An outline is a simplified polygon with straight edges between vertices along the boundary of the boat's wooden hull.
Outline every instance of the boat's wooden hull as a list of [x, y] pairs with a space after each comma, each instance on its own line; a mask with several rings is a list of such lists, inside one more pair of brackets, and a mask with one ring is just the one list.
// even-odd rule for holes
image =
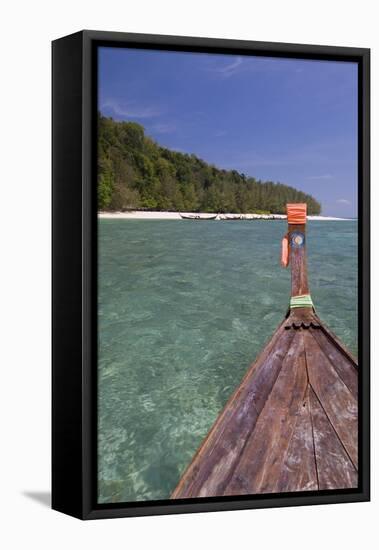
[[357, 487], [358, 449], [357, 416], [357, 364], [354, 358], [323, 324], [312, 309], [307, 308], [291, 311], [248, 371], [198, 450], [170, 498], [203, 497], [351, 488]]

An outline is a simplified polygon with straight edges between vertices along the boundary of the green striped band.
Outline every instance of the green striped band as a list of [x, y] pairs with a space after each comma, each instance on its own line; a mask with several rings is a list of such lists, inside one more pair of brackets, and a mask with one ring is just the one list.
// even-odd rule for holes
[[292, 309], [294, 308], [313, 307], [313, 303], [310, 294], [304, 294], [306, 295], [302, 295], [291, 297], [290, 302], [290, 308]]

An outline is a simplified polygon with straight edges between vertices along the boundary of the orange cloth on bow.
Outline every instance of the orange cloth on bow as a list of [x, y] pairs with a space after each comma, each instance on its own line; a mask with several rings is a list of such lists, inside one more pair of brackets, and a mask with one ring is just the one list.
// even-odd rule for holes
[[306, 203], [294, 203], [292, 204], [287, 204], [287, 218], [289, 224], [306, 224], [307, 207]]

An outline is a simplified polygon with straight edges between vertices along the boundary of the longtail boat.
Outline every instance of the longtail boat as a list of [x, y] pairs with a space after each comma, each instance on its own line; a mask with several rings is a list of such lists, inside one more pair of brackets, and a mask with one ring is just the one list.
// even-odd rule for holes
[[179, 213], [181, 218], [187, 220], [214, 220], [217, 218], [218, 214], [214, 215], [209, 215], [211, 216], [206, 215], [192, 214], [187, 214], [187, 215]]
[[357, 416], [357, 361], [338, 338], [329, 330], [316, 314], [308, 286], [306, 259], [306, 204], [288, 204], [287, 208], [288, 232], [282, 242], [282, 262], [284, 266], [291, 264], [291, 296], [288, 312], [270, 340], [245, 375], [196, 453], [171, 496], [175, 499], [185, 498], [340, 489], [357, 487], [358, 451]]

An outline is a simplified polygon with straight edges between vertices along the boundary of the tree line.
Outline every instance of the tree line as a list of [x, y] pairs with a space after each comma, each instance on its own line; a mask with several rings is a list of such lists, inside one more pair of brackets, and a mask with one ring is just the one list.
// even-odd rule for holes
[[134, 122], [120, 122], [98, 114], [98, 206], [100, 210], [121, 211], [140, 209], [148, 210], [202, 212], [271, 213], [285, 213], [286, 202], [307, 202], [308, 214], [319, 215], [322, 206], [310, 195], [284, 184], [258, 180], [235, 170], [224, 170], [207, 163], [195, 155], [178, 152], [162, 147], [145, 134], [143, 126]]

